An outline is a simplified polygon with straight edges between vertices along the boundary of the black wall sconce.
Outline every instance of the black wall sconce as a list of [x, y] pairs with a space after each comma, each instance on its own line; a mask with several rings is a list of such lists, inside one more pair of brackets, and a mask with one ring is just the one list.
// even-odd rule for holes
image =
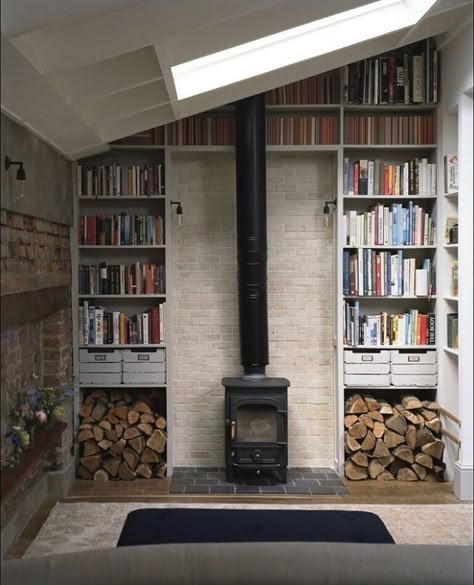
[[176, 205], [177, 205], [176, 212], [176, 213], [178, 217], [178, 223], [180, 227], [181, 225], [181, 220], [183, 212], [182, 206], [180, 201], [170, 201], [171, 206]]
[[329, 205], [334, 205], [335, 209], [337, 205], [337, 200], [336, 198], [333, 200], [329, 201], [325, 201], [324, 208], [323, 206], [324, 221], [326, 228], [329, 224], [329, 218], [330, 210]]
[[11, 160], [7, 155], [5, 158], [5, 169], [8, 170], [12, 166], [17, 166], [19, 167], [16, 173], [16, 180], [13, 184], [12, 193], [13, 197], [13, 201], [17, 202], [22, 203], [26, 200], [27, 191], [26, 186], [26, 174], [23, 161], [15, 161]]

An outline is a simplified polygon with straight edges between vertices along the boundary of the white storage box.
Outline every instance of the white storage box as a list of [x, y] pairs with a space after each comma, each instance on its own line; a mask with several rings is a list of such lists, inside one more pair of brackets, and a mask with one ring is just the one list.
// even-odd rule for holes
[[387, 361], [387, 363], [344, 363], [344, 372], [347, 374], [359, 374], [363, 375], [384, 374], [390, 374], [390, 365]]
[[145, 362], [123, 362], [123, 372], [138, 373], [165, 373], [165, 362], [153, 362], [149, 363]]
[[123, 362], [134, 362], [141, 363], [152, 362], [157, 363], [165, 361], [165, 348], [149, 348], [151, 349], [130, 350], [128, 349], [123, 351]]
[[352, 387], [363, 387], [386, 386], [390, 386], [390, 374], [344, 374], [344, 382], [345, 386]]
[[122, 369], [122, 364], [119, 362], [104, 363], [102, 362], [79, 362], [79, 373], [121, 373]]
[[392, 374], [415, 375], [437, 375], [437, 364], [419, 364], [415, 363], [409, 364], [400, 364], [392, 363], [391, 370]]
[[390, 351], [383, 350], [379, 351], [366, 351], [344, 350], [344, 363], [362, 364], [366, 365], [373, 364], [390, 363]]
[[116, 350], [80, 349], [79, 354], [79, 362], [102, 362], [122, 362], [122, 350]]
[[89, 373], [79, 372], [79, 380], [80, 384], [97, 385], [105, 385], [109, 384], [114, 385], [122, 383], [122, 373]]
[[134, 384], [165, 384], [165, 373], [141, 373], [123, 372], [123, 383], [131, 385]]
[[419, 374], [396, 374], [392, 373], [390, 377], [391, 379], [391, 384], [396, 387], [414, 388], [417, 387], [435, 387], [437, 384], [437, 374], [427, 375]]
[[391, 350], [391, 360], [392, 364], [437, 364], [437, 354], [436, 350], [430, 351], [412, 351], [408, 352], [399, 350]]

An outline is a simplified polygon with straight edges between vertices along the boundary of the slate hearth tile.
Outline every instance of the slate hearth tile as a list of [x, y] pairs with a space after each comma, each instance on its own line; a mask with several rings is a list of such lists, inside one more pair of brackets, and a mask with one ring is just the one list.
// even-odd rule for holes
[[197, 467], [196, 470], [196, 471], [201, 472], [215, 472], [219, 471], [219, 469], [218, 467], [210, 466], [205, 466], [201, 467]]
[[195, 481], [195, 485], [207, 485], [209, 486], [214, 485], [218, 485], [219, 481], [216, 479], [198, 478], [193, 481]]
[[294, 480], [293, 482], [294, 486], [299, 487], [306, 487], [308, 486], [315, 485], [319, 486], [319, 481], [315, 479], [303, 479], [301, 480]]
[[232, 485], [211, 485], [210, 488], [210, 493], [213, 494], [231, 494], [235, 493], [235, 487]]
[[209, 494], [210, 492], [210, 486], [199, 486], [193, 485], [195, 486], [186, 486], [185, 489], [185, 493], [188, 494], [192, 493], [197, 494]]
[[335, 472], [329, 472], [325, 475], [327, 475], [327, 479], [329, 479], [340, 480], [340, 476]]
[[320, 479], [319, 482], [321, 486], [344, 487], [340, 479], [335, 480], [333, 479]]
[[322, 468], [311, 468], [311, 471], [323, 473], [335, 472], [333, 468], [325, 467]]
[[236, 485], [235, 492], [235, 493], [246, 494], [258, 494], [260, 493], [260, 489], [258, 486], [254, 486]]
[[312, 493], [310, 488], [309, 487], [305, 487], [299, 486], [301, 487], [291, 486], [287, 486], [286, 490], [287, 494], [298, 495], [309, 495]]
[[337, 495], [336, 491], [334, 491], [338, 488], [330, 487], [322, 487], [314, 485], [315, 486], [310, 486], [311, 492], [314, 495]]
[[173, 467], [174, 471], [181, 472], [194, 472], [196, 471], [196, 467], [191, 467], [187, 466], [187, 467], [180, 466], [178, 467]]
[[270, 485], [266, 486], [260, 486], [259, 489], [261, 494], [283, 494], [287, 493], [287, 491], [284, 485]]
[[327, 479], [327, 477], [326, 473], [316, 472], [306, 472], [304, 473], [303, 474], [303, 479]]
[[184, 485], [178, 485], [180, 486], [172, 485], [171, 484], [169, 492], [172, 493], [184, 493], [186, 488], [185, 487]]
[[210, 472], [206, 473], [206, 477], [209, 479], [212, 479], [225, 480], [225, 473], [217, 471], [215, 472]]
[[349, 492], [348, 491], [345, 487], [335, 487], [333, 488], [337, 496], [338, 495], [348, 495]]
[[187, 486], [191, 486], [195, 485], [195, 480], [172, 480], [171, 485], [173, 487], [177, 486], [181, 486], [185, 487]]
[[307, 467], [299, 467], [297, 468], [293, 468], [289, 469], [289, 471], [302, 472], [310, 472], [315, 470], [315, 468]]
[[303, 478], [303, 474], [302, 472], [288, 471], [287, 477], [292, 480], [295, 479], [301, 479]]

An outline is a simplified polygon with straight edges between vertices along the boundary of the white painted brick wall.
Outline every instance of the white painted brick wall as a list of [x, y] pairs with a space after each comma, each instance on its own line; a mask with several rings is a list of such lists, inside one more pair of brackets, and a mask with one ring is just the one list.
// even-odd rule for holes
[[[182, 202], [184, 212], [182, 226], [173, 232], [173, 279], [171, 287], [174, 304], [173, 375], [170, 385], [173, 393], [174, 415], [175, 465], [224, 465], [224, 390], [221, 384], [222, 377], [241, 375], [239, 341], [236, 266], [235, 200], [235, 168], [233, 154], [175, 154], [172, 163], [172, 197]], [[329, 155], [268, 153], [267, 158], [268, 291], [270, 358], [267, 374], [289, 378], [289, 466], [329, 466], [334, 459], [332, 319], [333, 265], [331, 229], [324, 227], [322, 211], [325, 200], [333, 199], [332, 164]]]

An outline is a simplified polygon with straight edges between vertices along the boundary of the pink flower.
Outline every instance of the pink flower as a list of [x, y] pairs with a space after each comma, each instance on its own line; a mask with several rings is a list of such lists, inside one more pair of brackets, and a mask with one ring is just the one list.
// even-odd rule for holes
[[22, 418], [23, 417], [29, 415], [30, 411], [30, 408], [28, 404], [26, 403], [22, 403], [20, 406], [20, 410]]
[[7, 449], [3, 448], [2, 448], [0, 452], [0, 463], [3, 467], [4, 466], [8, 465], [10, 457], [8, 452]]
[[36, 412], [35, 413], [35, 417], [40, 424], [46, 423], [47, 421], [47, 416], [45, 412], [43, 411], [38, 411]]

